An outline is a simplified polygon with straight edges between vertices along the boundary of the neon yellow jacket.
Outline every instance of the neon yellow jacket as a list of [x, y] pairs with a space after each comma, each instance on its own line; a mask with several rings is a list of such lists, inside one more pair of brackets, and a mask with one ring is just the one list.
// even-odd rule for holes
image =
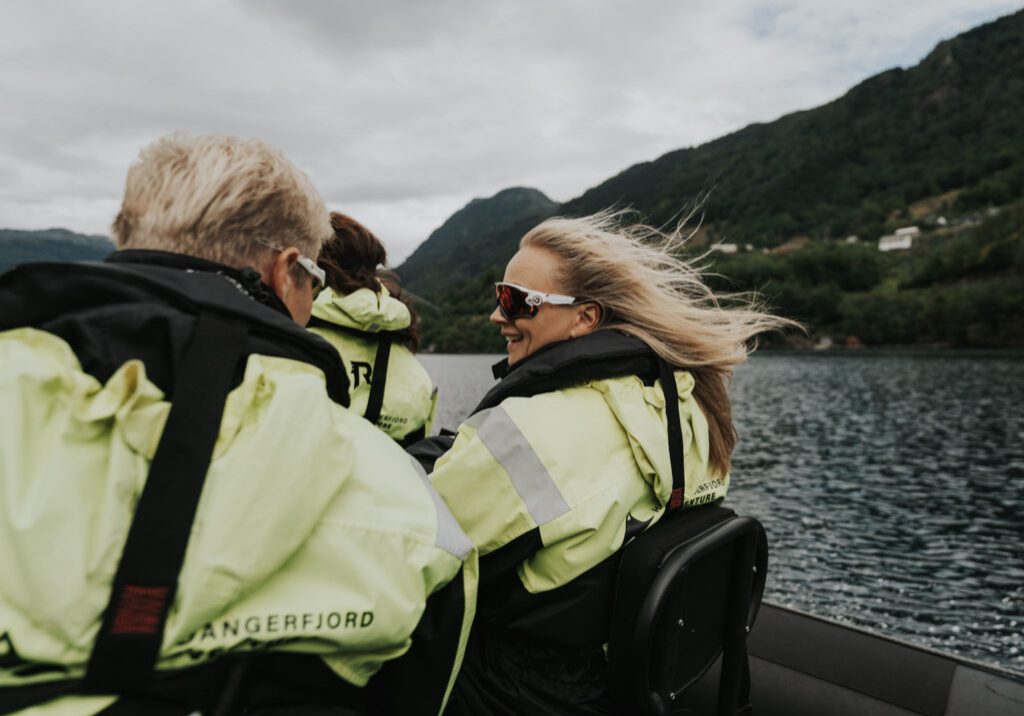
[[477, 621], [447, 712], [487, 716], [513, 711], [527, 713], [604, 713], [608, 706], [605, 657], [617, 576], [616, 554], [625, 542], [663, 517], [674, 490], [670, 449], [681, 452], [685, 466], [684, 505], [716, 501], [727, 493], [729, 477], [709, 470], [708, 425], [693, 395], [694, 377], [683, 370], [672, 374], [677, 392], [682, 444], [670, 444], [666, 404], [660, 380], [651, 380], [656, 357], [641, 341], [615, 331], [607, 330], [546, 347], [515, 367], [484, 398], [476, 412], [460, 428], [450, 450], [437, 461], [431, 479], [481, 553]]
[[[329, 289], [324, 290], [315, 302], [310, 330], [324, 338], [340, 352], [350, 383], [351, 409], [361, 416], [366, 409], [372, 382], [377, 378], [372, 373], [379, 344], [378, 334], [407, 329], [412, 318], [405, 304], [389, 295], [383, 286], [379, 294], [363, 288], [346, 295], [340, 295]], [[392, 345], [387, 368], [383, 403], [377, 426], [399, 442], [413, 434], [426, 435], [431, 432], [436, 408], [437, 393], [427, 372], [406, 347], [397, 343]]]
[[[158, 667], [163, 670], [200, 664], [222, 651], [273, 649], [319, 655], [341, 679], [362, 686], [386, 661], [404, 653], [429, 597], [464, 567], [465, 601], [461, 654], [475, 599], [475, 557], [472, 547], [416, 465], [392, 441], [361, 418], [326, 398], [323, 372], [300, 361], [251, 354], [241, 384], [230, 392], [164, 636]], [[89, 657], [132, 516], [171, 405], [138, 360], [126, 361], [104, 384], [84, 371], [68, 344], [53, 334], [28, 327], [0, 332], [0, 612], [0, 688], [80, 676]], [[70, 696], [24, 713], [94, 714], [113, 698]], [[54, 668], [38, 674], [27, 667], [43, 664]]]
[[[542, 546], [517, 565], [517, 575], [525, 590], [535, 594], [562, 586], [616, 552], [623, 544], [628, 523], [655, 523], [664, 513], [672, 488], [665, 402], [659, 382], [647, 387], [637, 376], [588, 381], [578, 386], [527, 397], [512, 397], [474, 415], [460, 427], [452, 448], [439, 459], [430, 478], [483, 556], [496, 551], [532, 530], [538, 530]], [[685, 463], [685, 505], [701, 504], [725, 497], [729, 476], [714, 474], [709, 468], [708, 424], [693, 396], [694, 379], [688, 371], [675, 372], [684, 445], [672, 447], [683, 451]]]

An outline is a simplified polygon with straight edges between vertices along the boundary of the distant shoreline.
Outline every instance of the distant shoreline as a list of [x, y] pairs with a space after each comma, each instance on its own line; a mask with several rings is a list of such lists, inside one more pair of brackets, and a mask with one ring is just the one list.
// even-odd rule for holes
[[[1019, 346], [1003, 347], [959, 347], [946, 344], [891, 344], [893, 345], [864, 346], [853, 348], [842, 346], [835, 346], [821, 349], [780, 345], [760, 346], [751, 354], [794, 355], [811, 355], [840, 357], [880, 355], [890, 356], [901, 354], [929, 355], [954, 354], [963, 356], [1024, 359], [1024, 347]], [[418, 352], [419, 355], [440, 356], [488, 356], [497, 361], [503, 358], [505, 354], [499, 353], [465, 351], [467, 352], [435, 351], [423, 349]]]

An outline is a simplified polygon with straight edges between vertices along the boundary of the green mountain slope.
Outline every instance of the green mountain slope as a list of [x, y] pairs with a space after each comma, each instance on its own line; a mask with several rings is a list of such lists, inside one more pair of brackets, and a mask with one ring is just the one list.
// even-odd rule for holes
[[[830, 104], [743, 129], [698, 147], [678, 150], [626, 170], [563, 205], [540, 204], [537, 214], [504, 212], [499, 220], [487, 217], [491, 200], [472, 203], [435, 232], [399, 270], [408, 287], [433, 302], [423, 310], [424, 345], [440, 351], [501, 350], [503, 346], [486, 319], [494, 300], [489, 284], [500, 275], [521, 234], [548, 215], [584, 215], [611, 207], [631, 207], [655, 225], [669, 224], [710, 189], [703, 204], [704, 220], [696, 245], [719, 240], [765, 248], [810, 242], [808, 248], [785, 255], [750, 253], [718, 258], [714, 269], [728, 277], [720, 288], [761, 289], [780, 311], [808, 322], [813, 332], [840, 340], [854, 335], [869, 343], [947, 342], [957, 345], [1019, 345], [1011, 331], [993, 328], [985, 315], [1006, 316], [1005, 306], [1024, 299], [1019, 261], [987, 262], [987, 272], [967, 272], [948, 282], [953, 245], [988, 256], [987, 229], [971, 229], [993, 218], [977, 210], [993, 206], [1007, 207], [997, 222], [1001, 255], [1020, 256], [1020, 219], [1024, 180], [1024, 10], [942, 42], [916, 68], [890, 70], [870, 78]], [[909, 254], [880, 256], [873, 245], [880, 234], [910, 223], [921, 223], [926, 233]], [[938, 313], [957, 299], [966, 307], [956, 313], [969, 331], [956, 329]], [[830, 241], [854, 234], [868, 240], [869, 246], [842, 247]], [[885, 322], [872, 322], [871, 310], [885, 311], [886, 305], [897, 309]], [[903, 309], [928, 319], [906, 318]]]
[[[710, 282], [718, 292], [757, 290], [778, 312], [801, 321], [811, 328], [813, 341], [828, 339], [835, 344], [864, 345], [920, 344], [965, 347], [1024, 347], [1024, 231], [1024, 199], [963, 224], [924, 232], [909, 251], [880, 252], [874, 243], [814, 242], [800, 250], [771, 253], [752, 252], [729, 255], [715, 254]], [[779, 343], [779, 336], [768, 336], [767, 343]], [[789, 342], [802, 337], [790, 335]]]
[[669, 153], [654, 161], [632, 167], [564, 205], [563, 213], [587, 214], [612, 205], [634, 207], [656, 224], [671, 221], [681, 208], [705, 190], [713, 190], [705, 206], [710, 237], [765, 246], [776, 245], [795, 235], [823, 238], [855, 234], [877, 236], [892, 213], [920, 199], [959, 189], [959, 208], [1006, 202], [1024, 191], [1024, 14], [1023, 10], [939, 44], [919, 65], [909, 70], [893, 69], [868, 79], [837, 100], [816, 109], [791, 114], [769, 124], [757, 124], [701, 146]]
[[515, 252], [518, 240], [527, 230], [555, 213], [559, 205], [537, 190], [528, 188], [508, 188], [487, 199], [475, 199], [453, 215], [439, 228], [397, 269], [405, 288], [430, 298], [449, 286], [477, 276], [495, 265], [497, 261], [506, 260]]
[[30, 231], [5, 229], [0, 229], [0, 272], [4, 272], [17, 265], [24, 263], [46, 261], [68, 261], [99, 260], [114, 250], [114, 246], [108, 237], [78, 234], [64, 229], [54, 229]]

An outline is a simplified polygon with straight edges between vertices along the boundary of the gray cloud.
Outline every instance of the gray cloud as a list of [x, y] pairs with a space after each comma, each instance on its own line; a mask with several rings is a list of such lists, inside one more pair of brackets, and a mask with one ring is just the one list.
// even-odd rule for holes
[[280, 147], [312, 176], [332, 208], [349, 211], [386, 239], [396, 263], [467, 200], [513, 185], [534, 186], [563, 201], [634, 163], [832, 99], [863, 78], [891, 66], [914, 64], [938, 41], [1020, 7], [1020, 0], [861, 0], [786, 0], [777, 2], [638, 0], [629, 4], [605, 0], [499, 3], [462, 1], [373, 3], [327, 0], [188, 0], [172, 3], [86, 2], [5, 2], [0, 37], [0, 227], [63, 226], [85, 232], [104, 232], [116, 210], [125, 170], [143, 144], [170, 130], [217, 131], [262, 138]]

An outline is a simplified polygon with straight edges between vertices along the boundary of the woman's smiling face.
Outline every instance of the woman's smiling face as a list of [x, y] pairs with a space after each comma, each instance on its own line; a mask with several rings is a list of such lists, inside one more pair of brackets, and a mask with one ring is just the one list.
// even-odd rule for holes
[[[497, 307], [489, 319], [500, 326], [501, 335], [507, 339], [508, 359], [510, 366], [546, 345], [578, 336], [590, 331], [581, 329], [580, 314], [585, 305], [555, 305], [543, 303], [535, 316], [510, 320], [506, 319]], [[518, 251], [507, 265], [503, 281], [548, 294], [567, 294], [566, 288], [561, 283], [562, 259], [548, 249], [532, 246], [526, 246]]]

